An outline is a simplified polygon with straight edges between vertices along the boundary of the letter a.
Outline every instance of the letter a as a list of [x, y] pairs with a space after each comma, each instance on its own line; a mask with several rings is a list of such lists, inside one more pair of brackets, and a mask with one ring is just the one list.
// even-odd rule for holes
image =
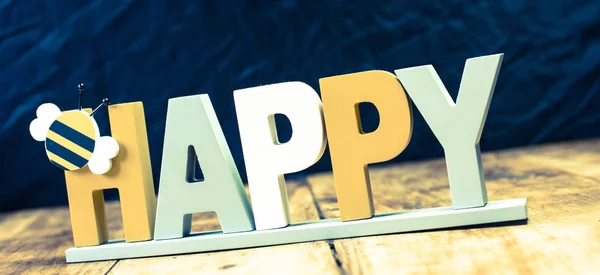
[[434, 68], [430, 65], [401, 69], [395, 71], [402, 84], [412, 99], [443, 148], [444, 148], [451, 192], [453, 208], [460, 209], [484, 206], [487, 202], [487, 193], [481, 159], [479, 142], [501, 65], [503, 54], [498, 54], [468, 59], [466, 62], [456, 103], [451, 98]]
[[[165, 239], [180, 238], [190, 233], [192, 213], [212, 211], [216, 212], [224, 233], [249, 231], [254, 230], [252, 213], [247, 195], [212, 105], [208, 94], [174, 98], [169, 100], [160, 180], [156, 226], [155, 239]], [[197, 160], [200, 164], [205, 180], [200, 182], [191, 177]]]

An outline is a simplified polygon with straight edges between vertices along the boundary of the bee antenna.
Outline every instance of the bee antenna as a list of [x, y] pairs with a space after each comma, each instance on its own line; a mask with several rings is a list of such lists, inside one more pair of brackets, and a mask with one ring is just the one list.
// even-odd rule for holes
[[84, 92], [86, 88], [84, 84], [83, 83], [79, 83], [81, 84], [78, 84], [79, 93], [79, 97], [78, 110], [82, 110], [82, 102], [83, 92]]
[[102, 101], [102, 102], [99, 106], [94, 109], [90, 115], [91, 116], [93, 116], [96, 112], [98, 110], [103, 106], [107, 106], [111, 103], [109, 99], [108, 98], [104, 98]]

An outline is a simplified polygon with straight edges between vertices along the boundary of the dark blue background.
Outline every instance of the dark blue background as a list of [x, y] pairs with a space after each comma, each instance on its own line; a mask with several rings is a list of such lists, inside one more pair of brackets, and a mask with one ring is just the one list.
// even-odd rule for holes
[[[373, 69], [392, 70], [416, 65], [433, 64], [452, 95], [456, 95], [465, 59], [488, 54], [506, 53], [481, 141], [482, 151], [548, 142], [599, 136], [600, 44], [600, 1], [493, 1], [226, 1], [68, 1], [0, 0], [0, 154], [3, 158], [0, 194], [0, 210], [67, 203], [63, 174], [47, 161], [43, 144], [35, 141], [29, 135], [28, 126], [40, 104], [51, 101], [63, 109], [74, 109], [77, 103], [77, 83], [84, 82], [89, 88], [85, 99], [86, 107], [95, 107], [107, 95], [114, 103], [140, 101], [145, 104], [153, 171], [156, 185], [159, 173], [167, 100], [172, 97], [206, 93], [210, 95], [241, 174], [245, 179], [245, 174], [232, 95], [232, 90], [285, 81], [304, 81], [318, 90], [318, 78]], [[407, 149], [395, 161], [415, 160], [443, 156], [443, 151], [419, 113], [416, 112], [413, 137]], [[327, 151], [323, 159], [303, 173], [330, 170], [330, 159]], [[96, 116], [103, 134], [109, 134], [105, 108]], [[366, 111], [367, 128], [377, 124], [377, 114]]]

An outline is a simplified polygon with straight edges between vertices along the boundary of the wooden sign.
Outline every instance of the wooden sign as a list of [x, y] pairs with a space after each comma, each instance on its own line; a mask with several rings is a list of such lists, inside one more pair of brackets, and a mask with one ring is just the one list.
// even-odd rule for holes
[[[45, 140], [49, 158], [65, 170], [75, 248], [66, 250], [67, 262], [82, 262], [212, 251], [445, 228], [527, 219], [526, 198], [488, 202], [479, 144], [503, 55], [499, 54], [467, 59], [456, 104], [452, 99], [431, 65], [396, 70], [394, 74], [376, 70], [323, 78], [320, 82], [322, 101], [314, 89], [302, 82], [287, 82], [233, 91], [250, 193], [248, 198], [208, 95], [204, 94], [169, 99], [158, 198], [154, 194], [143, 106], [141, 102], [108, 105], [112, 137], [100, 137], [95, 121], [82, 110], [61, 112], [49, 105], [41, 105], [30, 129], [33, 137], [40, 142]], [[411, 138], [413, 123], [411, 98], [444, 149], [452, 198], [452, 206], [380, 215], [375, 215], [367, 165], [391, 160], [406, 148]], [[306, 169], [322, 158], [327, 142], [330, 148], [334, 180], [341, 218], [290, 224], [287, 194], [284, 175]], [[102, 189], [119, 189], [124, 222], [125, 241], [108, 241]], [[217, 212], [222, 231], [190, 234], [191, 214], [206, 211]], [[380, 123], [375, 131], [366, 134], [362, 129], [357, 105], [363, 102], [373, 103], [380, 115]], [[277, 137], [274, 114], [283, 114], [289, 119], [294, 133], [289, 141], [282, 144]], [[85, 127], [69, 127], [67, 120], [84, 121]], [[202, 168], [202, 180], [195, 173], [196, 161]], [[69, 137], [87, 137], [83, 143]], [[63, 123], [67, 128], [56, 129], [55, 123]]]

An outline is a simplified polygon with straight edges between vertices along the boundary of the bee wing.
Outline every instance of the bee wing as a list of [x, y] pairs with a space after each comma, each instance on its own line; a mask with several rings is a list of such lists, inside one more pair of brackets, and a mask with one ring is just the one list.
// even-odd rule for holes
[[102, 136], [96, 141], [96, 145], [97, 147], [94, 151], [94, 156], [101, 157], [105, 159], [111, 159], [117, 156], [119, 152], [119, 145], [117, 141], [113, 138], [109, 136]]
[[44, 118], [54, 120], [60, 116], [61, 112], [59, 108], [54, 104], [50, 103], [44, 103], [39, 106], [36, 111], [36, 116], [39, 118]]
[[109, 136], [102, 136], [96, 140], [96, 147], [90, 160], [88, 164], [91, 172], [95, 174], [104, 174], [109, 171], [112, 167], [112, 161], [111, 159], [117, 156], [119, 152], [119, 145], [117, 141], [113, 138]]
[[112, 162], [110, 159], [99, 157], [92, 155], [92, 157], [89, 162], [88, 166], [91, 172], [98, 175], [103, 174], [104, 174], [109, 171], [112, 167]]
[[29, 128], [31, 136], [37, 141], [45, 141], [47, 134], [49, 128], [53, 121], [50, 121], [37, 118], [33, 120], [30, 124]]
[[39, 106], [36, 111], [37, 118], [31, 122], [29, 127], [30, 133], [35, 140], [40, 141], [45, 141], [48, 130], [53, 122], [61, 115], [60, 109], [55, 105], [51, 103], [46, 103]]

